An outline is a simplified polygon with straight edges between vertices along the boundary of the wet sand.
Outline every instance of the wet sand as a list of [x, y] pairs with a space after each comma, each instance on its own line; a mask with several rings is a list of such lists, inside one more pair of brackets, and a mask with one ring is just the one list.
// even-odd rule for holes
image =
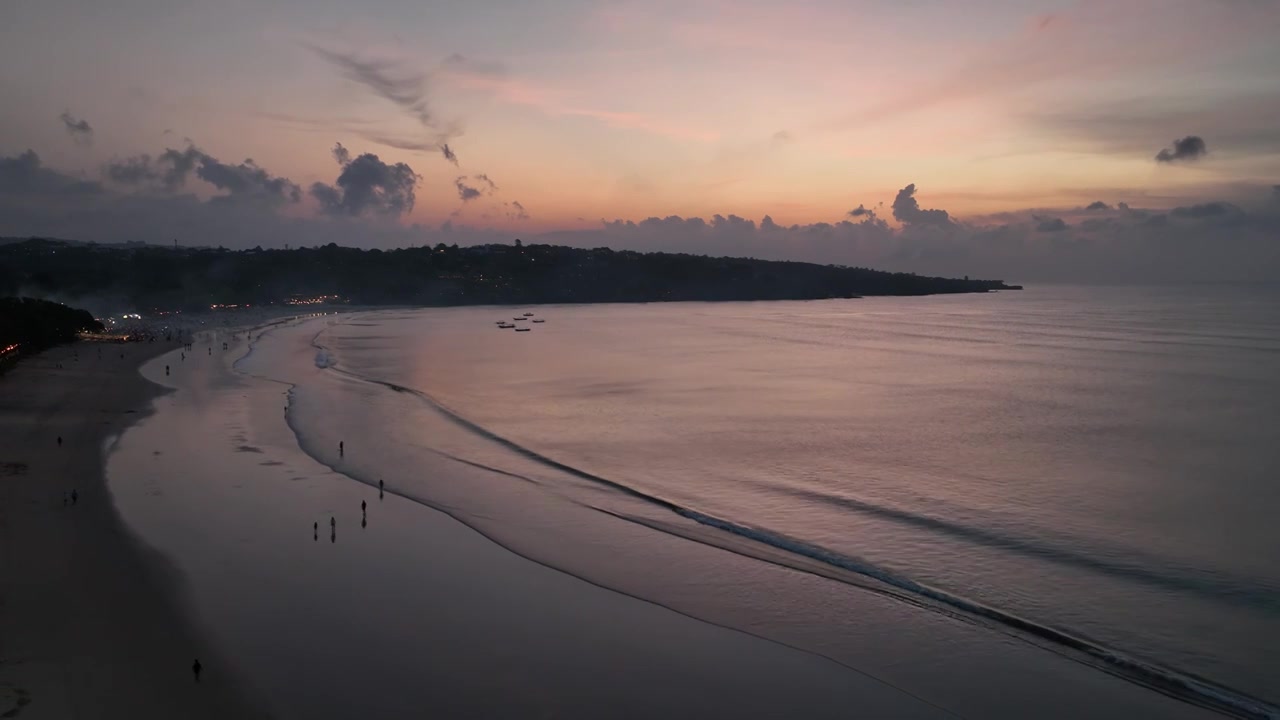
[[[232, 680], [226, 664], [207, 646], [197, 625], [184, 609], [182, 579], [165, 559], [136, 539], [121, 521], [104, 480], [105, 446], [129, 425], [147, 414], [151, 400], [164, 391], [140, 376], [136, 368], [174, 343], [101, 344], [81, 343], [60, 347], [26, 359], [0, 379], [0, 717], [34, 720], [45, 718], [204, 718], [258, 717]], [[195, 683], [191, 665], [197, 656], [203, 666], [200, 684]], [[64, 492], [79, 495], [75, 505], [64, 505]]]

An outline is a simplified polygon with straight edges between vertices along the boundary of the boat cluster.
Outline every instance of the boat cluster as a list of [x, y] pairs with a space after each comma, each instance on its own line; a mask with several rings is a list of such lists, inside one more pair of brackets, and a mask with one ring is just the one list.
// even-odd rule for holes
[[530, 332], [532, 328], [527, 325], [519, 325], [515, 324], [528, 322], [537, 323], [544, 323], [545, 319], [533, 317], [534, 313], [525, 313], [521, 316], [512, 318], [512, 321], [501, 320], [496, 322], [498, 329], [513, 329], [517, 332]]

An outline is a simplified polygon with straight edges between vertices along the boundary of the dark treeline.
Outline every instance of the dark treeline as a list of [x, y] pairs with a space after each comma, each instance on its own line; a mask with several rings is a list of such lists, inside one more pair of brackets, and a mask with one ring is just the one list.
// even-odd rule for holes
[[80, 331], [103, 331], [103, 326], [86, 310], [72, 308], [62, 304], [38, 299], [11, 297], [0, 297], [0, 351], [18, 344], [23, 351], [41, 349], [63, 342], [74, 340]]
[[354, 304], [448, 305], [802, 299], [848, 298], [864, 295], [913, 295], [972, 292], [1009, 288], [1000, 281], [937, 278], [856, 268], [801, 263], [537, 245], [437, 246], [384, 251], [328, 246], [287, 250], [230, 250], [139, 245], [103, 246], [36, 239], [0, 245], [0, 294], [25, 294], [66, 298], [94, 298], [118, 308], [182, 309], [217, 303], [263, 304], [300, 296], [337, 295]]

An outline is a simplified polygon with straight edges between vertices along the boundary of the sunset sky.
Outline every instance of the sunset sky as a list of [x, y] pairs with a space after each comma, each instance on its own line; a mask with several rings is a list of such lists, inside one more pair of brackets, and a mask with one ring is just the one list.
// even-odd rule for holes
[[[1280, 5], [1270, 0], [966, 0], [804, 0], [789, 2], [682, 0], [530, 0], [526, 2], [382, 0], [354, 3], [314, 0], [192, 2], [187, 0], [8, 0], [0, 33], [0, 82], [6, 102], [0, 117], [0, 159], [34, 151], [42, 168], [130, 198], [143, 191], [138, 184], [113, 182], [108, 166], [189, 147], [230, 168], [249, 158], [270, 177], [287, 178], [300, 192], [275, 212], [286, 218], [318, 218], [328, 207], [314, 183], [343, 188], [332, 150], [338, 142], [355, 158], [370, 152], [389, 167], [404, 162], [418, 177], [411, 203], [383, 209], [368, 223], [435, 231], [441, 226], [515, 234], [601, 229], [602, 221], [731, 216], [786, 226], [859, 220], [848, 212], [861, 205], [894, 231], [909, 223], [891, 209], [901, 190], [914, 183], [920, 209], [944, 208], [955, 221], [987, 227], [1016, 216], [1071, 220], [1094, 201], [1156, 211], [1220, 201], [1246, 212], [1271, 212], [1280, 189]], [[0, 218], [0, 234], [74, 230], [41, 222], [29, 209]], [[170, 190], [207, 201], [226, 190], [201, 176]], [[1201, 138], [1179, 153], [1174, 140]]]

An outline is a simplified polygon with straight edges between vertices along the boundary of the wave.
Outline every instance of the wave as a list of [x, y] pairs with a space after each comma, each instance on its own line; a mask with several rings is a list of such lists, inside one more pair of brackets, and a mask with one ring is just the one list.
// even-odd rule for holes
[[[1238, 717], [1280, 720], [1280, 709], [1264, 701], [1197, 676], [1141, 660], [1075, 633], [1055, 628], [918, 581], [878, 565], [782, 534], [711, 515], [619, 482], [557, 461], [500, 435], [458, 413], [422, 390], [370, 377], [330, 365], [325, 367], [352, 379], [416, 397], [446, 419], [485, 440], [501, 446], [543, 466], [588, 481], [671, 512], [697, 524], [765, 545], [774, 549], [881, 583], [911, 597], [918, 606], [951, 614], [959, 612], [1000, 628], [1082, 654], [1107, 672], [1190, 703], [1206, 707]], [[865, 509], [932, 526], [940, 521], [863, 503]], [[948, 524], [939, 528], [983, 538], [983, 531]], [[329, 350], [319, 344], [319, 332], [311, 342], [317, 350], [317, 367], [321, 353], [330, 358]], [[712, 539], [680, 533], [680, 537], [721, 547]], [[801, 572], [813, 572], [804, 562], [782, 563]], [[439, 453], [466, 464], [489, 469], [496, 469], [445, 453]], [[622, 520], [644, 521], [597, 508]], [[538, 481], [506, 471], [497, 471], [526, 481]], [[655, 523], [644, 523], [655, 530], [670, 532]], [[991, 542], [1008, 542], [987, 532]], [[839, 581], [838, 576], [822, 575]], [[856, 503], [844, 497], [839, 500]]]
[[772, 493], [789, 495], [810, 502], [830, 505], [961, 539], [969, 542], [1038, 558], [1167, 590], [1195, 594], [1213, 601], [1225, 602], [1251, 608], [1274, 611], [1280, 598], [1280, 588], [1259, 587], [1254, 583], [1216, 573], [1212, 574], [1188, 568], [1170, 572], [1160, 572], [1149, 567], [1154, 561], [1145, 563], [1108, 560], [1040, 540], [1018, 536], [834, 494], [801, 488], [768, 485], [740, 477], [739, 482], [758, 486]]

